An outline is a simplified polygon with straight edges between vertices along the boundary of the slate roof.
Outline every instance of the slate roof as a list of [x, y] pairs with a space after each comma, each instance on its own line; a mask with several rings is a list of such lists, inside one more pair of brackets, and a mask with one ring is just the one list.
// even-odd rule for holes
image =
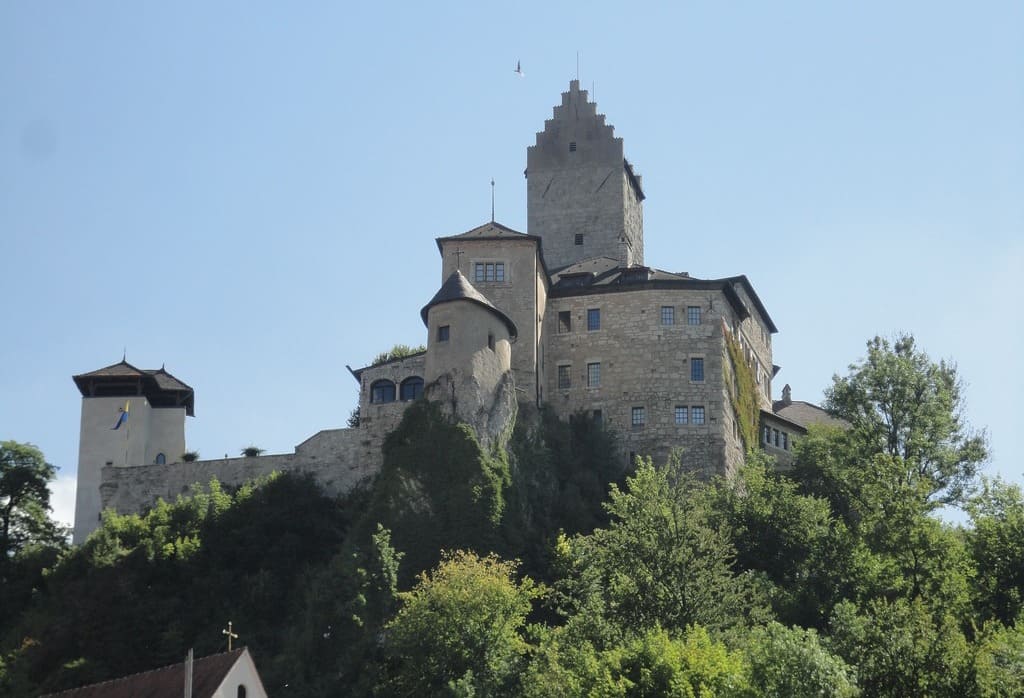
[[[185, 662], [112, 680], [47, 695], [41, 698], [181, 698], [184, 694]], [[220, 685], [230, 670], [247, 649], [240, 649], [196, 659], [193, 665], [193, 698], [209, 698]]]
[[502, 320], [508, 329], [511, 337], [516, 337], [518, 333], [516, 325], [507, 315], [492, 304], [488, 299], [475, 289], [465, 276], [457, 269], [445, 282], [435, 295], [421, 311], [421, 317], [425, 325], [428, 324], [428, 313], [431, 308], [444, 303], [463, 300], [475, 303], [489, 310]]
[[832, 416], [824, 409], [812, 403], [801, 401], [789, 401], [780, 400], [773, 403], [773, 413], [781, 418], [805, 428], [812, 424], [825, 424], [842, 427], [850, 426], [846, 421]]
[[617, 260], [607, 257], [596, 257], [580, 261], [552, 273], [551, 297], [562, 297], [652, 288], [672, 288], [721, 291], [742, 319], [750, 316], [750, 311], [736, 290], [736, 286], [741, 286], [773, 334], [778, 331], [771, 318], [745, 275], [715, 279], [697, 279], [686, 273], [674, 273], [644, 266], [622, 267]]
[[194, 416], [194, 390], [161, 367], [160, 369], [139, 369], [122, 358], [122, 361], [94, 371], [76, 375], [72, 377], [83, 397], [104, 396], [121, 396], [144, 395], [154, 407], [179, 406], [185, 407], [188, 416]]
[[435, 239], [439, 252], [443, 252], [443, 243], [454, 241], [499, 240], [518, 239], [535, 242], [541, 266], [547, 273], [547, 267], [544, 258], [541, 237], [534, 235], [526, 234], [494, 221], [490, 221], [458, 235], [440, 237]]

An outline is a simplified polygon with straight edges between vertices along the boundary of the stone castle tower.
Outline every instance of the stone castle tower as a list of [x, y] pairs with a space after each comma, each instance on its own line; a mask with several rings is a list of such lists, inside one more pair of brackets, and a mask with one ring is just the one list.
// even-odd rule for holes
[[82, 394], [82, 404], [75, 515], [73, 542], [79, 544], [98, 527], [102, 508], [100, 494], [101, 472], [104, 467], [170, 463], [178, 460], [185, 451], [184, 429], [186, 416], [194, 416], [194, 390], [161, 368], [157, 370], [141, 370], [123, 360], [117, 364], [72, 377]]
[[528, 206], [528, 231], [541, 239], [548, 269], [553, 272], [583, 259], [608, 256], [626, 267], [644, 264], [642, 202], [645, 198], [640, 180], [624, 157], [623, 140], [614, 136], [614, 127], [605, 123], [605, 116], [597, 113], [596, 103], [588, 101], [587, 91], [579, 89], [579, 80], [572, 80], [568, 92], [562, 93], [562, 104], [553, 108], [553, 115], [527, 152]]

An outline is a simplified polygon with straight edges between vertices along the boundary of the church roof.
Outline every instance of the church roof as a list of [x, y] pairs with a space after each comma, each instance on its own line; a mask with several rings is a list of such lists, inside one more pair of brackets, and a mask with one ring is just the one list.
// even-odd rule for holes
[[[183, 695], [185, 679], [185, 662], [157, 669], [48, 695], [41, 698], [137, 698], [141, 696], [148, 698], [179, 698]], [[193, 664], [193, 698], [210, 698], [221, 685], [228, 673], [247, 649], [240, 649], [196, 659]]]
[[122, 361], [97, 370], [72, 376], [83, 397], [129, 397], [133, 395], [144, 395], [153, 407], [185, 407], [188, 416], [194, 416], [194, 390], [161, 367], [160, 369], [139, 369], [122, 358]]
[[750, 283], [745, 275], [720, 279], [696, 279], [685, 273], [674, 273], [640, 265], [629, 267], [621, 266], [618, 260], [608, 257], [593, 257], [570, 265], [554, 272], [551, 277], [552, 282], [551, 297], [559, 297], [585, 295], [652, 288], [672, 288], [721, 291], [740, 317], [745, 318], [751, 314], [734, 286], [741, 286], [773, 334], [777, 329]]
[[478, 304], [490, 311], [505, 323], [511, 337], [516, 337], [518, 333], [516, 325], [507, 315], [492, 304], [489, 300], [473, 287], [469, 280], [457, 269], [445, 282], [435, 295], [421, 311], [421, 317], [424, 323], [428, 325], [428, 316], [430, 308], [443, 303], [458, 301], [467, 301]]

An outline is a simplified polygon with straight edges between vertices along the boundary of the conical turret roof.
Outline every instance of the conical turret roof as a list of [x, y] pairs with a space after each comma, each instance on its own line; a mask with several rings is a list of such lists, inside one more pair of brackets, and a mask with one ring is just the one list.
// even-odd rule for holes
[[456, 270], [448, 278], [436, 294], [421, 311], [421, 317], [424, 323], [428, 325], [428, 318], [429, 310], [435, 306], [445, 303], [463, 300], [475, 303], [487, 309], [503, 321], [507, 328], [511, 337], [516, 337], [518, 333], [517, 327], [510, 317], [496, 307], [484, 296], [476, 290], [460, 270]]

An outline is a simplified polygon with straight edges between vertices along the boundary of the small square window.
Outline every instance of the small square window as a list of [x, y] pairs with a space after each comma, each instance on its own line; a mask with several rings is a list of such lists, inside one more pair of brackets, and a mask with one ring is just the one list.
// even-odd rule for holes
[[642, 429], [645, 424], [645, 408], [641, 406], [631, 408], [631, 425], [633, 429]]
[[558, 333], [567, 333], [571, 332], [571, 311], [558, 311]]
[[687, 325], [701, 325], [701, 315], [702, 309], [698, 306], [687, 306]]
[[450, 325], [443, 325], [438, 327], [437, 334], [437, 340], [440, 342], [445, 342], [449, 340], [450, 334]]
[[592, 331], [599, 330], [601, 326], [601, 322], [600, 309], [588, 309], [587, 314], [587, 327], [588, 331]]
[[684, 425], [688, 423], [688, 406], [675, 406], [674, 419], [676, 425]]
[[587, 363], [587, 381], [588, 387], [594, 388], [600, 386], [601, 370], [601, 365], [599, 362]]
[[584, 235], [580, 233], [576, 233], [574, 237], [574, 244], [577, 246], [582, 246], [584, 243]]
[[695, 425], [703, 425], [705, 422], [705, 408], [702, 406], [693, 406], [691, 409], [691, 423]]
[[691, 377], [691, 381], [696, 382], [704, 382], [704, 362], [703, 358], [690, 358]]
[[662, 325], [667, 326], [674, 325], [674, 306], [661, 306], [660, 316]]
[[558, 388], [563, 390], [571, 388], [571, 365], [559, 365], [557, 368], [557, 372]]

